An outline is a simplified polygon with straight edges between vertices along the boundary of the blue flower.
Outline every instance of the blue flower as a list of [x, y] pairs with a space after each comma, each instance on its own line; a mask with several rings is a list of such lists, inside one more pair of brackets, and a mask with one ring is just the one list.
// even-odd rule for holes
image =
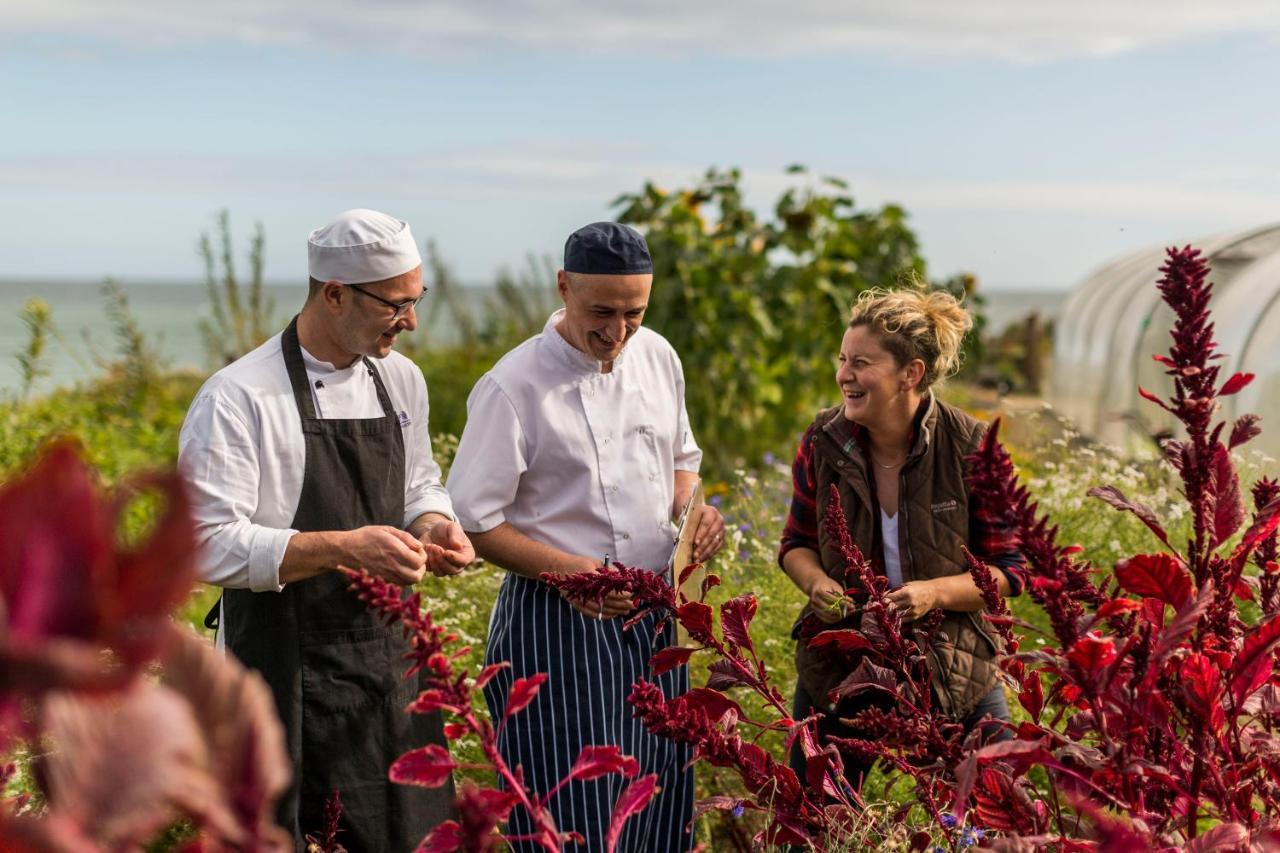
[[959, 842], [962, 847], [968, 847], [973, 845], [976, 841], [976, 837], [973, 829], [969, 827], [965, 827]]
[[775, 455], [771, 452], [765, 452], [763, 456], [763, 461], [765, 465], [771, 466], [775, 464], [777, 460]]
[[732, 817], [736, 819], [742, 817], [745, 811], [744, 803], [740, 802], [735, 805], [731, 811]]
[[738, 553], [739, 559], [744, 561], [750, 558], [750, 552], [745, 549], [740, 549]]
[[955, 815], [950, 813], [943, 813], [940, 820], [942, 826], [947, 829], [953, 829], [957, 824], [957, 819]]
[[742, 523], [738, 528], [740, 532], [745, 534], [750, 533], [752, 529], [752, 525], [748, 523]]
[[723, 500], [722, 496], [717, 494], [710, 497], [709, 502], [712, 506], [717, 507], [721, 506]]

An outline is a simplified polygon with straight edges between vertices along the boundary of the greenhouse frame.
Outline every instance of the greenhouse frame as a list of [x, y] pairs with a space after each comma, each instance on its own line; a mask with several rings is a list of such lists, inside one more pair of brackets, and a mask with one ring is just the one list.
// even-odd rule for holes
[[[1151, 355], [1168, 353], [1173, 314], [1155, 287], [1167, 248], [1161, 244], [1110, 261], [1087, 277], [1062, 304], [1055, 332], [1048, 400], [1083, 432], [1122, 447], [1132, 447], [1174, 432], [1177, 425], [1172, 417], [1137, 394], [1138, 385], [1166, 397], [1172, 390], [1172, 381]], [[1280, 458], [1280, 223], [1191, 242], [1209, 260], [1213, 293], [1210, 306], [1216, 329], [1222, 381], [1235, 372], [1250, 372], [1257, 376], [1242, 392], [1224, 399], [1222, 416], [1231, 419], [1248, 412], [1262, 416], [1262, 435], [1247, 446]]]

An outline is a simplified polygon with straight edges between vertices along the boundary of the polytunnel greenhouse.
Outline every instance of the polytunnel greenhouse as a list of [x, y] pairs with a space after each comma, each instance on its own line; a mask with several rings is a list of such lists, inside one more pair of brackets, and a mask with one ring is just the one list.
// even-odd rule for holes
[[[1166, 247], [1162, 245], [1138, 251], [1108, 263], [1087, 277], [1062, 305], [1056, 327], [1049, 400], [1086, 433], [1118, 445], [1131, 446], [1175, 429], [1173, 417], [1137, 395], [1138, 385], [1165, 396], [1172, 391], [1172, 381], [1151, 355], [1168, 352], [1173, 313], [1162, 301], [1156, 286]], [[1227, 419], [1251, 412], [1262, 416], [1262, 434], [1247, 446], [1280, 458], [1280, 223], [1192, 242], [1209, 260], [1214, 291], [1210, 304], [1219, 347], [1222, 380], [1237, 371], [1256, 374], [1254, 381], [1241, 392], [1223, 400]]]

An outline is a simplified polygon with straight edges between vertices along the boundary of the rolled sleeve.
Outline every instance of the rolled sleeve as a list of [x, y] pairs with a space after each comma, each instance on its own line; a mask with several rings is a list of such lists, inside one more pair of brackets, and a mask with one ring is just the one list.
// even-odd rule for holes
[[189, 411], [179, 437], [179, 467], [189, 486], [196, 532], [201, 550], [198, 573], [205, 582], [227, 588], [246, 588], [256, 591], [280, 591], [279, 570], [288, 542], [297, 530], [273, 528], [251, 522], [257, 507], [259, 479], [258, 445], [243, 416], [218, 395], [207, 395], [196, 398]]
[[521, 477], [528, 467], [526, 441], [515, 407], [494, 378], [486, 374], [473, 389], [467, 402], [468, 416], [448, 479], [447, 488], [457, 518], [465, 531], [479, 533], [494, 529], [506, 520], [506, 511], [516, 497]]
[[703, 454], [696, 442], [690, 423], [685, 400], [685, 383], [681, 362], [673, 352], [674, 368], [674, 379], [678, 408], [678, 415], [672, 450], [675, 470], [680, 471], [699, 472]]
[[429, 406], [427, 388], [419, 372], [417, 376], [417, 388], [412, 396], [410, 425], [406, 430], [405, 440], [406, 450], [406, 479], [404, 527], [408, 529], [417, 518], [428, 512], [435, 513], [451, 518], [456, 518], [450, 496], [441, 480], [441, 469], [434, 459], [429, 430]]

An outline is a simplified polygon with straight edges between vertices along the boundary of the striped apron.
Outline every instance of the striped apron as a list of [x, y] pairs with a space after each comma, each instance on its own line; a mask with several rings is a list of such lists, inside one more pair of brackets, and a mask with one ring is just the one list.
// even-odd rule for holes
[[[694, 779], [688, 747], [647, 733], [626, 700], [633, 683], [642, 678], [655, 682], [647, 662], [651, 654], [674, 643], [674, 625], [668, 625], [662, 637], [655, 637], [656, 615], [651, 614], [624, 632], [624, 618], [595, 620], [573, 609], [557, 591], [540, 582], [510, 573], [504, 579], [490, 620], [485, 664], [508, 661], [512, 664], [490, 681], [483, 690], [496, 725], [501, 722], [513, 680], [545, 671], [549, 676], [532, 704], [511, 718], [499, 737], [498, 749], [510, 767], [522, 766], [527, 789], [539, 796], [552, 789], [568, 772], [584, 745], [616, 745], [640, 762], [640, 775], [657, 772], [660, 791], [646, 809], [629, 820], [616, 850], [626, 853], [679, 853], [692, 847]], [[585, 851], [602, 851], [614, 802], [631, 781], [615, 773], [597, 780], [569, 783], [548, 804], [559, 830], [580, 832], [586, 839]], [[656, 679], [667, 699], [688, 691], [688, 669], [682, 665]], [[517, 806], [510, 818], [507, 835], [520, 836], [534, 831], [525, 809]], [[542, 849], [529, 842], [514, 842], [511, 849], [523, 853]]]

